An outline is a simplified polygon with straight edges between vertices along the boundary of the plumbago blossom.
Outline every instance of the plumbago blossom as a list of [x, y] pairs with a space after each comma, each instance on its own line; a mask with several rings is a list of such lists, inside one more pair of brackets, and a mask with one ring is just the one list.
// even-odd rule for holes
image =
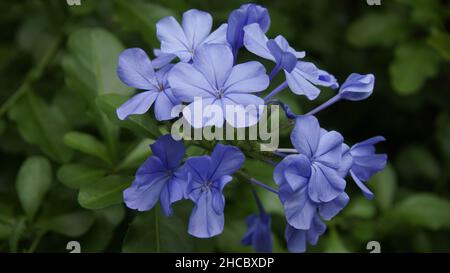
[[[173, 203], [185, 199], [195, 203], [186, 229], [190, 235], [200, 238], [209, 238], [221, 234], [225, 225], [224, 215], [226, 200], [222, 190], [230, 183], [249, 182], [258, 210], [246, 217], [247, 232], [242, 234], [242, 244], [252, 246], [256, 252], [272, 252], [271, 216], [266, 211], [254, 187], [258, 186], [273, 193], [284, 207], [286, 221], [285, 236], [288, 248], [291, 252], [305, 252], [308, 244], [315, 245], [327, 229], [326, 222], [336, 216], [350, 201], [346, 179], [352, 179], [368, 200], [374, 197], [367, 183], [374, 174], [384, 169], [387, 162], [387, 155], [375, 153], [375, 145], [385, 139], [379, 135], [350, 146], [339, 132], [322, 128], [316, 116], [322, 110], [341, 100], [358, 101], [368, 98], [374, 91], [375, 75], [353, 73], [340, 85], [334, 76], [305, 59], [308, 54], [293, 48], [283, 36], [279, 35], [272, 39], [266, 36], [271, 21], [267, 9], [256, 4], [246, 4], [231, 12], [227, 22], [212, 30], [213, 20], [209, 13], [194, 9], [187, 11], [183, 14], [181, 24], [173, 17], [162, 18], [156, 25], [157, 37], [162, 44], [153, 51], [155, 57], [151, 60], [141, 48], [130, 48], [120, 54], [117, 71], [118, 77], [123, 83], [141, 91], [117, 108], [117, 114], [120, 119], [126, 119], [131, 115], [146, 114], [153, 105], [155, 118], [160, 121], [182, 118], [195, 128], [210, 126], [220, 128], [227, 124], [237, 128], [248, 127], [258, 123], [265, 106], [275, 103], [279, 104], [291, 121], [284, 127], [293, 126], [290, 138], [292, 147], [281, 148], [271, 153], [262, 153], [257, 158], [274, 166], [273, 179], [278, 188], [273, 188], [249, 176], [241, 169], [251, 145], [246, 145], [245, 149], [220, 143], [205, 146], [209, 153], [201, 156], [187, 156], [185, 145], [199, 144], [188, 141], [176, 140], [169, 134], [160, 137], [151, 145], [152, 155], [140, 166], [130, 187], [123, 191], [124, 203], [131, 209], [145, 211], [153, 209], [158, 203], [166, 216], [177, 214], [171, 207]], [[285, 89], [289, 89], [301, 99], [314, 100], [321, 94], [321, 88], [328, 88], [336, 92], [332, 98], [303, 115], [294, 114], [287, 103], [273, 98]], [[238, 55], [242, 49], [254, 54], [255, 60], [239, 62]], [[281, 71], [283, 82], [269, 91], [268, 88]], [[262, 58], [273, 62], [268, 73], [265, 66], [258, 61]], [[258, 151], [251, 151], [253, 159]]]

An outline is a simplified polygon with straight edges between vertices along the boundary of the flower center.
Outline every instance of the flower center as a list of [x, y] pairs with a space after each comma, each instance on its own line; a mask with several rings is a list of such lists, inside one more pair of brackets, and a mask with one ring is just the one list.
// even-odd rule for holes
[[204, 193], [204, 191], [208, 191], [212, 185], [212, 182], [208, 181], [204, 183], [203, 183], [201, 187], [201, 189]]
[[222, 99], [224, 97], [224, 93], [223, 89], [219, 89], [215, 91], [216, 95], [217, 100], [218, 99]]

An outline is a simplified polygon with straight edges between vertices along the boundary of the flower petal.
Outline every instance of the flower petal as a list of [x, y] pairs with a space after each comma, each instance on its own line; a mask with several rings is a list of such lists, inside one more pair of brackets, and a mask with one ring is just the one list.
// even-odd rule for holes
[[246, 93], [259, 92], [264, 90], [268, 87], [269, 83], [269, 78], [266, 73], [264, 66], [258, 62], [252, 61], [234, 66], [228, 76], [228, 78], [224, 84], [225, 94], [232, 93]]
[[175, 55], [179, 57], [182, 62], [188, 62], [192, 57], [192, 52], [190, 52], [190, 44], [182, 28], [179, 24], [174, 17], [170, 16], [164, 18], [157, 22], [156, 26], [158, 39], [161, 41], [161, 51], [165, 53], [170, 53]]
[[302, 155], [294, 155], [290, 163], [286, 168], [284, 172], [284, 176], [287, 182], [291, 187], [293, 191], [297, 191], [307, 185], [309, 178], [311, 174], [311, 162], [306, 156], [301, 154]]
[[160, 198], [161, 192], [166, 184], [170, 177], [163, 173], [158, 173], [151, 175], [145, 177], [149, 180], [142, 184], [134, 183], [128, 188], [124, 190], [123, 195], [124, 201], [127, 207], [141, 211], [146, 211], [152, 209]]
[[195, 55], [194, 54], [193, 63], [194, 67], [202, 73], [210, 84], [216, 90], [222, 89], [227, 78], [233, 65], [233, 56], [231, 50], [227, 45], [223, 44], [204, 44], [198, 48]]
[[319, 213], [322, 217], [324, 220], [328, 221], [330, 220], [336, 215], [348, 204], [349, 200], [349, 196], [344, 192], [343, 192], [334, 199], [332, 201], [319, 205]]
[[154, 156], [158, 157], [167, 169], [168, 170], [172, 170], [179, 166], [180, 163], [184, 156], [185, 152], [185, 148], [182, 141], [175, 141], [169, 133], [158, 138], [155, 143], [150, 145]]
[[203, 74], [192, 66], [192, 65], [184, 63], [177, 63], [171, 70], [168, 76], [168, 81], [175, 97], [181, 101], [188, 102], [192, 102], [195, 97], [215, 97], [213, 90], [213, 88]]
[[138, 89], [145, 90], [151, 90], [156, 83], [154, 70], [151, 62], [146, 53], [142, 49], [138, 48], [131, 48], [123, 51], [119, 56], [119, 60], [117, 70], [117, 74], [121, 81], [127, 85]]
[[223, 176], [227, 175], [231, 175], [240, 169], [245, 160], [245, 156], [240, 150], [240, 149], [234, 146], [228, 145], [224, 145], [219, 143], [215, 147], [211, 155], [211, 159], [212, 163], [211, 168], [213, 170], [211, 173], [211, 180], [214, 181], [221, 178]]
[[255, 54], [256, 55], [269, 60], [275, 61], [275, 58], [273, 57], [266, 44], [267, 44], [268, 39], [265, 34], [257, 23], [253, 23], [244, 27], [244, 44], [247, 50]]
[[196, 202], [196, 204], [191, 214], [189, 222], [188, 233], [196, 237], [201, 238], [209, 238], [215, 236], [219, 234], [223, 231], [224, 223], [224, 214], [217, 214], [212, 205], [212, 193], [209, 191], [204, 191], [200, 196]]
[[366, 186], [364, 182], [359, 179], [353, 172], [351, 169], [350, 174], [351, 176], [357, 185], [361, 190], [362, 191], [364, 196], [368, 199], [373, 199], [374, 195], [372, 191]]
[[321, 136], [315, 155], [315, 160], [323, 164], [332, 168], [339, 168], [341, 162], [342, 156], [342, 144], [344, 140], [341, 134], [335, 131], [330, 131]]
[[296, 94], [301, 95], [305, 95], [309, 100], [313, 100], [318, 97], [320, 93], [320, 89], [315, 86], [311, 83], [311, 79], [318, 79], [319, 75], [318, 69], [311, 63], [303, 62], [299, 61], [294, 69], [290, 73], [286, 71], [285, 72], [286, 79], [290, 89]]
[[311, 224], [312, 219], [315, 213], [316, 213], [317, 205], [312, 202], [308, 196], [308, 192], [305, 188], [295, 192], [284, 201], [285, 212], [288, 223], [292, 226], [298, 229], [309, 229]]
[[179, 111], [176, 110], [180, 107], [177, 107], [179, 104], [177, 99], [175, 99], [172, 93], [171, 89], [164, 89], [166, 90], [160, 92], [155, 102], [155, 116], [157, 120], [162, 121], [169, 120], [178, 117]]
[[186, 38], [189, 43], [191, 49], [195, 50], [198, 45], [206, 39], [211, 30], [212, 26], [212, 18], [210, 14], [206, 12], [195, 9], [191, 9], [183, 13], [182, 23], [182, 27]]
[[117, 109], [116, 113], [119, 119], [122, 120], [126, 119], [130, 115], [139, 114], [143, 114], [147, 112], [157, 97], [158, 93], [152, 90], [153, 91], [148, 91], [139, 93], [135, 95], [128, 100]]
[[226, 97], [222, 101], [222, 106], [225, 111], [225, 118], [228, 123], [232, 126], [236, 128], [240, 128], [249, 127], [255, 125], [260, 119], [264, 110], [264, 100], [257, 96], [256, 95], [248, 94], [231, 93], [226, 95]]
[[221, 25], [218, 28], [210, 34], [209, 35], [203, 42], [204, 43], [213, 44], [224, 44], [228, 41], [226, 41], [226, 35], [228, 26], [229, 25], [225, 23]]
[[345, 180], [339, 176], [336, 170], [328, 167], [319, 163], [315, 163], [312, 167], [312, 172], [309, 184], [308, 185], [308, 194], [311, 199], [312, 200], [317, 203], [328, 202], [335, 198], [344, 191], [346, 184]]
[[313, 116], [298, 116], [295, 122], [295, 126], [291, 134], [291, 142], [299, 153], [306, 155], [308, 158], [312, 158], [316, 151], [319, 143], [320, 137], [320, 126], [318, 120]]

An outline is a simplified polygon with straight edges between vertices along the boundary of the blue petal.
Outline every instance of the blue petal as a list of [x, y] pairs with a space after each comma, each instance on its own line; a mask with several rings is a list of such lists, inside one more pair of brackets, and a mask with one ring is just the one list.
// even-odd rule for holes
[[301, 59], [299, 58], [304, 58], [306, 54], [304, 51], [297, 51], [291, 47], [290, 46], [288, 42], [283, 36], [279, 35], [274, 39], [274, 40], [283, 51], [293, 54], [296, 58]]
[[272, 55], [267, 46], [268, 39], [257, 23], [253, 23], [244, 27], [244, 38], [243, 42], [247, 50], [261, 57], [275, 62], [275, 58]]
[[119, 119], [122, 120], [126, 119], [130, 115], [138, 114], [142, 114], [146, 113], [154, 102], [158, 95], [158, 91], [151, 90], [153, 91], [147, 91], [136, 94], [119, 107], [116, 111], [116, 113]]
[[[130, 187], [124, 190], [123, 195], [124, 201], [127, 207], [141, 211], [145, 211], [149, 210], [153, 208], [160, 197], [162, 191], [167, 182], [170, 178], [167, 174], [163, 173], [155, 173], [153, 174], [149, 174], [144, 177], [140, 177], [140, 183], [133, 183]], [[144, 184], [141, 180], [145, 179]]]
[[311, 224], [312, 219], [317, 209], [317, 205], [312, 202], [308, 196], [306, 188], [297, 191], [288, 197], [284, 202], [285, 212], [288, 223], [294, 227], [300, 229], [309, 229]]
[[311, 63], [298, 61], [296, 67], [290, 73], [286, 71], [285, 72], [286, 79], [290, 89], [296, 94], [301, 95], [305, 95], [309, 100], [313, 100], [318, 97], [320, 93], [320, 89], [313, 85], [311, 82], [317, 80], [319, 76], [319, 72], [316, 66]]
[[373, 91], [375, 79], [374, 75], [370, 74], [364, 75], [353, 73], [346, 80], [340, 89], [339, 92], [342, 98], [353, 101], [357, 101], [365, 99], [371, 95]]
[[151, 148], [155, 156], [157, 156], [168, 170], [172, 170], [179, 166], [180, 163], [184, 156], [185, 152], [185, 148], [182, 141], [175, 141], [169, 133], [158, 138], [155, 143], [151, 144]]
[[294, 155], [289, 165], [285, 168], [284, 176], [287, 182], [291, 187], [294, 192], [306, 186], [309, 180], [311, 173], [311, 163], [309, 159], [304, 155]]
[[194, 128], [202, 128], [206, 126], [211, 126], [222, 127], [224, 123], [224, 115], [223, 111], [222, 101], [214, 97], [209, 97], [202, 99], [197, 99], [183, 108], [183, 116], [185, 120]]
[[263, 214], [258, 215], [251, 215], [246, 218], [247, 228], [247, 233], [243, 238], [241, 242], [245, 245], [252, 245], [255, 251], [255, 252], [264, 253], [272, 252], [272, 236], [270, 227], [271, 225], [271, 220], [269, 215]]
[[354, 174], [352, 170], [351, 169], [350, 174], [351, 176], [357, 185], [361, 190], [362, 191], [364, 196], [368, 199], [373, 199], [374, 195], [372, 191], [365, 185], [363, 181], [362, 181]]
[[281, 68], [285, 70], [286, 72], [291, 73], [294, 68], [296, 67], [297, 61], [297, 57], [293, 54], [289, 52], [282, 50], [275, 40], [270, 40], [267, 42], [267, 46], [274, 57], [276, 61], [277, 64], [281, 66]]
[[202, 73], [189, 64], [183, 63], [177, 63], [171, 70], [168, 76], [168, 81], [173, 92], [175, 97], [181, 101], [188, 102], [193, 102], [195, 97], [215, 97], [214, 89]]
[[169, 53], [163, 53], [161, 52], [156, 58], [152, 60], [153, 67], [156, 69], [162, 68], [163, 67], [170, 63], [176, 56], [176, 55]]
[[222, 25], [210, 34], [209, 35], [202, 43], [206, 43], [213, 44], [211, 43], [218, 44], [223, 44], [227, 43], [226, 36], [228, 24], [222, 24]]
[[157, 22], [156, 26], [158, 39], [161, 41], [161, 52], [173, 54], [179, 57], [182, 62], [188, 62], [192, 57], [192, 52], [189, 51], [190, 47], [190, 43], [187, 39], [185, 34], [182, 28], [179, 24], [174, 17], [170, 16], [164, 18]]
[[295, 126], [291, 134], [291, 142], [299, 153], [306, 155], [308, 158], [312, 158], [316, 152], [319, 143], [320, 137], [320, 126], [318, 120], [313, 116], [301, 116], [296, 118]]
[[232, 53], [230, 49], [227, 45], [221, 44], [205, 44], [198, 48], [194, 57], [193, 62], [194, 67], [198, 70], [204, 75], [206, 79], [215, 90], [222, 89], [223, 86], [228, 77], [233, 66], [233, 57]]
[[[190, 181], [187, 189], [188, 193], [194, 189], [209, 181], [211, 176], [210, 177], [212, 161], [209, 156], [203, 155], [205, 156], [197, 156], [191, 157], [187, 160], [185, 164], [186, 170], [190, 175]], [[198, 196], [195, 196], [191, 198], [195, 202]]]
[[164, 89], [166, 90], [160, 92], [155, 102], [155, 116], [157, 120], [162, 121], [169, 120], [178, 117], [179, 113], [179, 104], [178, 100], [174, 97], [172, 92], [171, 89]]
[[247, 25], [254, 23], [258, 23], [261, 29], [265, 32], [267, 32], [270, 26], [270, 18], [267, 9], [255, 4], [246, 4], [235, 10], [230, 14], [228, 20], [227, 41], [231, 46], [235, 55], [238, 49], [243, 46], [243, 41], [244, 33], [243, 28]]
[[336, 170], [328, 167], [319, 163], [315, 163], [312, 168], [312, 172], [309, 184], [308, 185], [308, 194], [312, 201], [317, 202], [317, 203], [328, 202], [335, 198], [345, 190], [346, 183], [344, 179], [340, 177]]
[[352, 166], [353, 160], [352, 156], [350, 152], [350, 148], [345, 144], [343, 144], [342, 147], [342, 157], [340, 165], [337, 171], [340, 176], [344, 178], [347, 176], [349, 171]]
[[254, 125], [261, 119], [264, 108], [264, 100], [256, 95], [241, 93], [226, 93], [225, 97], [222, 100], [222, 106], [225, 112], [225, 119], [232, 127], [239, 128], [249, 127]]
[[323, 70], [320, 70], [319, 68], [319, 77], [317, 81], [313, 82], [314, 83], [322, 86], [329, 87], [333, 89], [337, 89], [339, 87], [339, 83], [338, 83], [336, 78], [331, 74]]
[[212, 170], [211, 175], [211, 180], [216, 180], [226, 175], [231, 175], [240, 169], [245, 160], [245, 156], [237, 147], [229, 145], [224, 145], [219, 143], [215, 147], [211, 155], [211, 163], [212, 161], [211, 170]]
[[386, 167], [387, 161], [387, 154], [372, 154], [374, 155], [362, 156], [353, 156], [353, 162], [351, 170], [359, 179], [363, 181], [367, 181], [376, 173], [382, 170]]
[[226, 81], [223, 86], [225, 94], [234, 93], [250, 93], [264, 91], [269, 85], [270, 81], [265, 69], [263, 65], [259, 62], [251, 61], [234, 66], [231, 71], [227, 77]]
[[153, 89], [155, 84], [156, 84], [154, 70], [151, 62], [146, 53], [142, 49], [138, 48], [125, 49], [120, 55], [118, 65], [117, 74], [121, 81], [130, 86], [138, 89], [147, 90]]
[[196, 202], [196, 204], [191, 214], [189, 222], [188, 233], [196, 237], [201, 238], [209, 238], [215, 236], [219, 234], [223, 231], [224, 223], [224, 214], [217, 214], [212, 205], [212, 193], [209, 191], [204, 191], [199, 197]]
[[273, 173], [273, 177], [275, 182], [279, 187], [282, 185], [287, 184], [287, 182], [285, 178], [285, 171], [288, 166], [297, 158], [297, 155], [290, 155], [283, 158], [283, 159], [280, 163], [276, 165]]
[[187, 41], [189, 42], [190, 48], [195, 50], [198, 45], [206, 39], [210, 32], [212, 27], [212, 18], [210, 14], [206, 12], [194, 9], [192, 9], [183, 13], [182, 23], [182, 27], [186, 37]]
[[306, 251], [306, 236], [307, 230], [296, 229], [288, 224], [286, 227], [285, 234], [285, 238], [287, 243], [288, 249], [291, 252], [298, 253], [302, 253]]
[[312, 222], [311, 227], [307, 232], [307, 239], [308, 243], [312, 245], [316, 245], [320, 236], [326, 231], [326, 227], [325, 223], [323, 223], [319, 216], [316, 214]]
[[323, 219], [328, 221], [330, 220], [336, 215], [348, 204], [349, 200], [349, 196], [344, 192], [343, 192], [334, 199], [332, 201], [319, 205], [319, 213], [323, 218]]
[[335, 131], [331, 131], [321, 136], [315, 155], [315, 161], [319, 162], [323, 164], [332, 168], [339, 168], [341, 162], [342, 154], [342, 144], [344, 139], [341, 134]]

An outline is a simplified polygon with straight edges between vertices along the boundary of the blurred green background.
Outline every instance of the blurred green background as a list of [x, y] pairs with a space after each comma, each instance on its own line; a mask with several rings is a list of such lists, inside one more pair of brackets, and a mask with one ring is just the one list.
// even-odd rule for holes
[[[155, 33], [155, 22], [168, 14], [180, 18], [183, 11], [194, 7], [210, 12], [215, 19], [215, 25], [225, 22], [230, 11], [246, 1], [156, 0], [81, 0], [81, 6], [69, 6], [66, 1], [46, 0], [21, 1], [2, 0], [0, 7], [0, 112], [0, 252], [68, 252], [65, 245], [70, 241], [80, 241], [82, 252], [173, 252], [196, 251], [247, 252], [253, 249], [239, 245], [245, 230], [244, 218], [257, 210], [248, 185], [240, 181], [234, 181], [226, 188], [225, 195], [227, 199], [225, 230], [220, 236], [206, 240], [195, 240], [187, 234], [187, 218], [192, 205], [187, 201], [175, 204], [176, 216], [163, 218], [159, 208], [143, 214], [127, 210], [122, 203], [121, 191], [129, 185], [136, 169], [150, 152], [147, 147], [166, 127], [154, 121], [152, 115], [136, 116], [125, 122], [118, 122], [113, 111], [133, 91], [121, 84], [115, 75], [118, 54], [126, 47], [142, 47], [149, 53], [158, 45]], [[366, 201], [351, 181], [347, 185], [351, 200], [346, 209], [328, 224], [328, 230], [316, 246], [308, 249], [313, 252], [368, 252], [365, 245], [370, 241], [380, 241], [382, 252], [448, 252], [450, 248], [450, 36], [449, 32], [450, 2], [435, 0], [381, 0], [381, 6], [369, 6], [365, 0], [328, 1], [322, 0], [257, 1], [269, 9], [272, 21], [269, 36], [284, 35], [296, 49], [307, 51], [307, 59], [333, 74], [342, 82], [352, 72], [376, 74], [375, 94], [363, 102], [341, 102], [318, 114], [322, 127], [340, 131], [351, 144], [379, 134], [388, 139], [378, 147], [390, 157], [388, 167], [368, 183], [377, 195], [373, 201]], [[273, 219], [274, 251], [287, 252], [283, 236], [285, 224], [282, 207], [273, 193], [260, 191], [263, 202]], [[333, 96], [333, 91], [325, 90], [317, 101], [310, 103], [303, 97], [290, 96], [287, 91], [282, 96], [298, 114], [309, 109]], [[271, 167], [248, 158], [244, 170], [267, 184], [273, 184]], [[282, 134], [281, 147], [290, 147], [287, 131]], [[189, 155], [204, 153], [198, 148], [188, 147]]]

